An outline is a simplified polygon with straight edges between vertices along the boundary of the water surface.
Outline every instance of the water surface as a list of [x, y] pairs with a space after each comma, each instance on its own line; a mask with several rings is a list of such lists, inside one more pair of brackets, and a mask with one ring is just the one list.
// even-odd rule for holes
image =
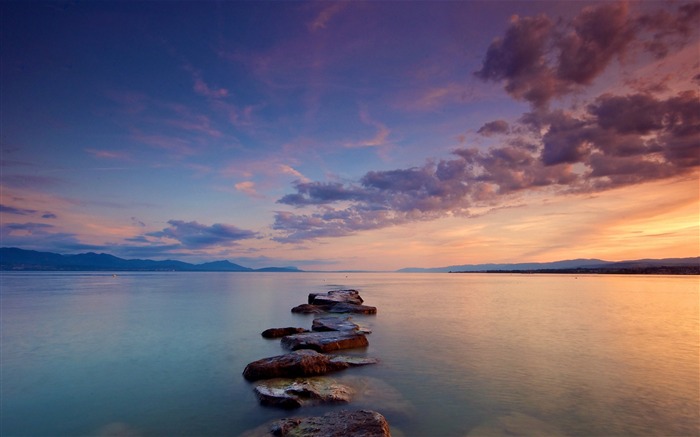
[[[138, 436], [235, 436], [267, 421], [291, 413], [259, 406], [241, 372], [249, 361], [282, 353], [278, 340], [264, 340], [259, 333], [268, 327], [310, 326], [313, 316], [291, 314], [289, 308], [305, 301], [307, 294], [344, 286], [359, 289], [367, 304], [379, 307], [378, 315], [354, 317], [373, 330], [368, 348], [351, 352], [380, 358], [380, 365], [353, 369], [334, 375], [364, 391], [352, 407], [377, 409], [388, 417], [392, 428], [408, 436], [457, 436], [513, 433], [580, 436], [635, 435], [699, 435], [700, 365], [699, 287], [697, 276], [618, 276], [438, 274], [226, 273], [120, 273], [117, 277], [104, 273], [1, 273], [0, 278], [1, 331], [0, 432], [3, 436], [63, 436], [124, 434]], [[292, 414], [320, 414], [336, 407], [317, 407]]]

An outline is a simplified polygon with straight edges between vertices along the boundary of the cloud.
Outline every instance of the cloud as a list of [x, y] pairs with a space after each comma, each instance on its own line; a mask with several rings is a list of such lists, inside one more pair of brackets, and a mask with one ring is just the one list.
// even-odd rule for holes
[[477, 132], [479, 134], [485, 136], [490, 136], [500, 134], [507, 134], [509, 131], [509, 125], [507, 121], [503, 120], [497, 120], [485, 123]]
[[98, 246], [82, 243], [74, 233], [54, 232], [56, 227], [49, 224], [29, 222], [27, 223], [7, 223], [0, 225], [0, 236], [3, 246], [10, 247], [20, 247], [25, 249], [29, 249], [62, 253], [91, 250], [104, 250], [103, 246]]
[[350, 2], [340, 1], [323, 3], [324, 7], [318, 14], [307, 26], [312, 33], [326, 28], [331, 19], [349, 6]]
[[578, 90], [583, 86], [588, 85], [605, 70], [615, 58], [621, 58], [633, 49], [647, 51], [659, 57], [665, 56], [670, 46], [678, 49], [686, 44], [692, 28], [691, 24], [700, 14], [700, 7], [696, 4], [681, 5], [674, 14], [664, 10], [636, 16], [631, 14], [626, 2], [614, 2], [585, 8], [570, 21], [559, 20], [555, 22], [545, 15], [534, 17], [522, 17], [514, 16], [504, 36], [496, 39], [489, 46], [480, 69], [473, 74], [485, 81], [503, 82], [508, 93], [517, 99], [529, 102], [536, 108], [543, 108], [553, 99]]
[[377, 131], [374, 137], [366, 140], [362, 140], [355, 142], [347, 143], [345, 147], [379, 147], [387, 144], [387, 140], [391, 132], [385, 125], [371, 118], [366, 110], [360, 110], [360, 119], [364, 124], [375, 127]]
[[0, 213], [5, 213], [19, 215], [31, 215], [37, 212], [36, 210], [27, 209], [21, 208], [17, 208], [10, 206], [0, 204]]
[[[485, 150], [467, 147], [454, 150], [452, 159], [429, 161], [420, 167], [368, 172], [356, 182], [294, 182], [295, 193], [285, 195], [277, 202], [298, 208], [313, 207], [317, 212], [301, 214], [280, 211], [276, 214], [273, 229], [281, 232], [276, 241], [293, 242], [324, 237], [337, 237], [412, 221], [429, 220], [444, 216], [469, 215], [470, 208], [504, 204], [518, 194], [546, 189], [566, 193], [594, 192], [686, 175], [700, 167], [700, 101], [697, 91], [686, 91], [665, 99], [643, 94], [619, 96], [604, 93], [587, 106], [584, 114], [577, 115], [561, 110], [539, 110], [523, 115], [516, 132], [530, 131], [530, 136], [508, 136], [503, 143]], [[487, 129], [501, 130], [503, 123], [496, 123]]]
[[93, 156], [97, 158], [113, 160], [129, 160], [131, 159], [128, 153], [123, 151], [115, 151], [92, 149], [85, 149], [86, 152]]
[[235, 184], [234, 187], [237, 191], [241, 192], [251, 197], [259, 198], [263, 197], [257, 190], [254, 181], [244, 181]]
[[41, 217], [45, 219], [55, 219], [59, 217], [56, 214], [48, 212], [47, 212], [43, 214], [42, 215]]
[[167, 238], [179, 241], [185, 247], [189, 249], [198, 249], [217, 246], [225, 246], [233, 244], [240, 240], [255, 238], [259, 235], [253, 231], [240, 229], [236, 226], [224, 224], [214, 224], [210, 226], [204, 225], [195, 221], [187, 222], [179, 220], [171, 220], [167, 222], [170, 226], [160, 231], [147, 233], [146, 236], [161, 238]]

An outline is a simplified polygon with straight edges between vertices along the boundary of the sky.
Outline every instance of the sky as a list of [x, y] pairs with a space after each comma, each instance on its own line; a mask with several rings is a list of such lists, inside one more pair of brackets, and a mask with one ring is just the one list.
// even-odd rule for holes
[[700, 31], [700, 2], [667, 1], [524, 1], [199, 1], [1, 2], [0, 185], [0, 246], [63, 253], [105, 252], [124, 258], [175, 259], [194, 263], [226, 259], [248, 267], [295, 266], [305, 270], [386, 270], [482, 263], [541, 262], [579, 258], [615, 260], [700, 256]]

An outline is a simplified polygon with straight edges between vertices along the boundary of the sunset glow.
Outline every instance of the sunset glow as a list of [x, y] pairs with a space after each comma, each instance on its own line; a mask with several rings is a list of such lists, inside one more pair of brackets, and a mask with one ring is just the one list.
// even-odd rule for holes
[[700, 4], [662, 1], [618, 2], [501, 1], [497, 2], [103, 2], [2, 2], [0, 232], [1, 246], [63, 253], [104, 252], [125, 258], [177, 259], [191, 263], [224, 259], [249, 267], [296, 266], [305, 270], [385, 270], [481, 263], [542, 262], [577, 258], [628, 259], [700, 256]]

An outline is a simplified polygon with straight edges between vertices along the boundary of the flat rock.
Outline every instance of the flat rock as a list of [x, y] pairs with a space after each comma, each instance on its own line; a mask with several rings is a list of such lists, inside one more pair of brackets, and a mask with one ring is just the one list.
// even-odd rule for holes
[[256, 381], [261, 379], [282, 378], [293, 378], [307, 376], [317, 376], [331, 372], [345, 369], [349, 367], [377, 363], [377, 359], [369, 358], [334, 356], [323, 355], [313, 350], [304, 349], [282, 355], [266, 358], [249, 363], [243, 371], [244, 378], [250, 381]]
[[294, 379], [279, 378], [261, 381], [255, 385], [254, 390], [262, 405], [278, 407], [288, 409], [297, 408], [307, 405], [337, 403], [347, 403], [351, 401], [354, 392], [349, 386], [338, 383], [335, 379], [323, 377], [310, 377], [312, 378]]
[[308, 299], [308, 304], [321, 305], [331, 305], [342, 302], [355, 304], [359, 305], [363, 303], [363, 299], [362, 298], [357, 290], [347, 289], [349, 290], [332, 290], [325, 293], [310, 293]]
[[319, 317], [314, 319], [312, 323], [312, 331], [359, 331], [360, 326], [350, 321], [351, 317], [347, 316], [343, 317], [332, 316], [330, 317]]
[[265, 338], [278, 338], [283, 337], [289, 335], [301, 333], [309, 331], [303, 328], [293, 327], [285, 327], [283, 328], [270, 328], [262, 332], [261, 335]]
[[377, 314], [377, 308], [373, 306], [362, 305], [350, 303], [337, 303], [337, 304], [326, 306], [325, 311], [332, 313], [343, 313], [366, 314]]
[[244, 434], [245, 437], [261, 436], [296, 437], [391, 437], [389, 425], [384, 416], [375, 411], [367, 410], [342, 410], [328, 413], [323, 416], [307, 417], [295, 417], [276, 420], [255, 430]]
[[291, 311], [293, 313], [316, 314], [324, 313], [325, 309], [320, 306], [309, 304], [302, 304], [292, 308]]
[[311, 349], [320, 352], [329, 352], [337, 350], [364, 347], [368, 346], [369, 343], [365, 335], [354, 331], [325, 331], [323, 332], [313, 332], [291, 335], [283, 337], [281, 341], [282, 346], [290, 350], [307, 349]]
[[377, 308], [372, 306], [361, 305], [349, 303], [341, 302], [327, 305], [302, 304], [292, 308], [291, 312], [295, 313], [318, 314], [327, 312], [330, 313], [343, 313], [366, 314], [377, 314]]

